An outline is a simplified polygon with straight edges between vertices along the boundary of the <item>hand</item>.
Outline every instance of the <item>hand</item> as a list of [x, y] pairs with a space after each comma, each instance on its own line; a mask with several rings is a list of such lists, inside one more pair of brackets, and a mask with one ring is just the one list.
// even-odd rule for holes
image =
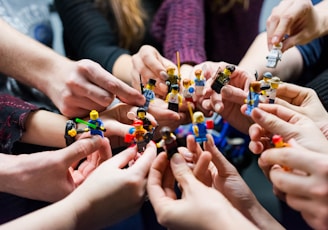
[[138, 90], [132, 88], [112, 75], [101, 67], [100, 65], [90, 60], [83, 60], [76, 62], [70, 62], [73, 64], [63, 69], [58, 74], [58, 78], [54, 79], [50, 87], [47, 87], [47, 95], [50, 97], [62, 114], [69, 117], [80, 117], [87, 116], [90, 110], [94, 109], [100, 112], [104, 110], [109, 105], [110, 105], [116, 96], [122, 101], [132, 105], [136, 105], [140, 106], [144, 104], [145, 100], [143, 96]]
[[277, 92], [277, 97], [275, 101], [276, 104], [280, 104], [288, 108], [304, 115], [313, 120], [317, 126], [325, 135], [328, 139], [328, 116], [327, 112], [320, 101], [315, 91], [309, 88], [303, 87], [294, 84], [284, 83], [278, 87]]
[[[206, 186], [197, 180], [180, 154], [174, 154], [169, 162], [165, 153], [161, 153], [154, 161], [150, 170], [147, 188], [150, 200], [154, 208], [159, 223], [170, 229], [215, 229], [219, 226], [224, 229], [237, 229], [241, 228], [254, 229], [256, 227], [243, 216], [218, 192], [214, 189]], [[174, 176], [182, 189], [182, 198], [177, 200], [174, 190]], [[169, 164], [170, 162], [171, 170], [169, 170]]]
[[[251, 126], [249, 130], [251, 141], [249, 145], [250, 150], [254, 153], [260, 153], [264, 150], [272, 147], [271, 140], [272, 135], [277, 134], [281, 135], [285, 142], [293, 138], [307, 148], [314, 151], [320, 151], [328, 146], [327, 139], [313, 121], [309, 118], [303, 115], [278, 104], [268, 104], [260, 103], [258, 108], [253, 109], [251, 116], [255, 123]], [[240, 108], [244, 111], [247, 106]], [[318, 143], [322, 143], [319, 146]]]
[[[79, 185], [83, 182], [88, 175], [105, 160], [111, 157], [111, 151], [109, 143], [107, 139], [94, 136], [94, 137], [82, 139], [65, 148], [55, 151], [48, 151], [30, 154], [12, 155], [3, 155], [1, 160], [4, 165], [11, 165], [11, 169], [5, 178], [1, 180], [4, 188], [1, 191], [32, 199], [53, 202], [57, 201], [63, 198], [75, 189]], [[83, 158], [87, 158], [83, 162], [77, 165]]]
[[143, 85], [147, 83], [150, 78], [156, 80], [156, 86], [154, 92], [158, 95], [164, 98], [167, 94], [167, 85], [165, 84], [166, 76], [166, 68], [169, 66], [175, 66], [175, 64], [169, 60], [163, 57], [154, 47], [147, 45], [143, 45], [136, 54], [132, 55], [132, 60], [134, 68], [132, 75], [133, 79], [132, 80], [132, 84], [135, 89], [140, 89], [140, 74]]
[[[99, 229], [115, 223], [137, 212], [141, 206], [146, 196], [146, 187], [147, 177], [151, 164], [156, 157], [157, 150], [154, 143], [150, 141], [145, 151], [131, 167], [125, 168], [130, 160], [135, 158], [137, 152], [137, 148], [128, 148], [102, 164], [90, 175], [90, 177], [69, 196], [66, 203], [70, 206], [75, 205], [74, 209], [77, 213], [77, 219], [79, 223], [76, 229]], [[83, 222], [87, 219], [87, 223]]]
[[[267, 38], [269, 50], [271, 50], [273, 45], [283, 41], [283, 45], [282, 52], [296, 45], [300, 45], [305, 44], [309, 42], [315, 38], [320, 36], [321, 26], [322, 24], [319, 19], [318, 15], [315, 11], [313, 6], [311, 0], [290, 0], [286, 1], [281, 1], [278, 6], [275, 7], [267, 20]], [[284, 42], [283, 40], [285, 35], [288, 35], [288, 37]]]
[[[328, 208], [327, 193], [328, 189], [327, 172], [327, 167], [328, 157], [325, 151], [323, 154], [316, 151], [311, 151], [301, 146], [293, 139], [288, 142], [290, 147], [280, 148], [274, 148], [264, 151], [259, 159], [259, 163], [261, 167], [271, 168], [269, 175], [271, 181], [276, 189], [285, 194], [285, 199], [289, 206], [301, 213], [303, 217], [310, 226], [315, 229], [325, 229], [328, 224]], [[294, 170], [292, 171], [286, 171], [277, 165], [283, 165]], [[324, 151], [327, 149], [322, 149], [320, 150]]]
[[251, 119], [240, 112], [240, 106], [244, 104], [247, 96], [248, 88], [250, 82], [256, 78], [244, 70], [237, 68], [233, 73], [230, 78], [229, 84], [223, 87], [220, 94], [218, 94], [211, 89], [210, 87], [214, 79], [213, 78], [218, 68], [224, 69], [228, 64], [223, 62], [217, 63], [210, 62], [206, 62], [207, 70], [204, 76], [208, 79], [206, 83], [205, 89], [205, 93], [202, 104], [203, 110], [213, 111], [218, 113], [234, 127], [242, 132], [247, 133], [249, 126], [253, 123]]

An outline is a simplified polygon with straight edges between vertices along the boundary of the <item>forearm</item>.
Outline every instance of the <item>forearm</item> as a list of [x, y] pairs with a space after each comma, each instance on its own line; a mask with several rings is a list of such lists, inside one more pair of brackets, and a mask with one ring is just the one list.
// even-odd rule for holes
[[267, 60], [266, 57], [268, 55], [269, 51], [267, 47], [267, 37], [265, 31], [259, 35], [257, 37], [249, 48], [241, 61], [240, 60], [239, 66], [253, 73], [256, 69], [260, 78], [265, 72], [269, 71], [274, 75], [279, 74], [278, 77], [283, 81], [292, 81], [300, 75], [302, 70], [303, 62], [301, 54], [298, 49], [294, 47], [284, 52], [281, 59], [278, 63], [277, 67], [273, 69], [274, 68], [267, 68], [266, 65]]
[[25, 84], [32, 86], [44, 92], [45, 87], [50, 87], [49, 75], [51, 72], [56, 73], [62, 68], [62, 63], [67, 61], [67, 59], [59, 55], [49, 48], [34, 40], [17, 31], [0, 19], [0, 26], [3, 34], [7, 36], [0, 36], [0, 54], [2, 58], [0, 64], [0, 68], [2, 72], [11, 76]]

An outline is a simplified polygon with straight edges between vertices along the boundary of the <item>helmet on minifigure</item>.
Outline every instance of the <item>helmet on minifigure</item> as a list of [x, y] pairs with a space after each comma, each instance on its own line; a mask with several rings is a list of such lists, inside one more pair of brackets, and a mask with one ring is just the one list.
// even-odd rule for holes
[[266, 79], [271, 79], [272, 77], [272, 73], [270, 72], [266, 72], [263, 74], [263, 78]]
[[91, 120], [97, 120], [99, 117], [99, 115], [97, 111], [96, 110], [92, 110], [89, 115]]
[[193, 116], [193, 121], [196, 123], [200, 123], [204, 121], [205, 119], [204, 114], [202, 112], [198, 111], [194, 113]]

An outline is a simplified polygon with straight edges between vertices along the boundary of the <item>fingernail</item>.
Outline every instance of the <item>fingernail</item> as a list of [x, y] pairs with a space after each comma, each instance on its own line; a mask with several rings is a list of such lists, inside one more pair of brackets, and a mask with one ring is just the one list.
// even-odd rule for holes
[[279, 43], [278, 38], [277, 36], [274, 36], [271, 41], [274, 45], [275, 44]]
[[218, 104], [216, 104], [214, 108], [215, 112], [220, 112], [221, 106]]

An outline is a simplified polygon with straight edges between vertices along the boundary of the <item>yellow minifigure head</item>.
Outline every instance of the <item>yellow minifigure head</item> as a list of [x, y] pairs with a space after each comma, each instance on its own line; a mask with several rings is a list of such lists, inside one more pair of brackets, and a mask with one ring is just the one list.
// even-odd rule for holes
[[134, 128], [135, 126], [136, 131], [139, 131], [143, 129], [143, 122], [140, 120], [135, 120], [133, 124]]
[[146, 116], [146, 111], [143, 107], [139, 107], [141, 108], [138, 108], [137, 113], [137, 117], [141, 119], [144, 119]]
[[153, 79], [149, 79], [147, 84], [146, 87], [147, 89], [152, 90], [154, 89], [156, 82], [157, 81]]
[[280, 78], [275, 76], [275, 77], [272, 78], [270, 84], [271, 88], [273, 89], [277, 89], [280, 83]]
[[235, 70], [235, 66], [231, 65], [230, 65], [226, 66], [226, 67], [223, 72], [224, 74], [230, 76]]
[[201, 79], [202, 74], [202, 70], [200, 69], [196, 69], [194, 73], [196, 78], [199, 80]]
[[97, 120], [99, 117], [99, 115], [97, 111], [96, 110], [92, 110], [89, 115], [91, 120]]
[[272, 74], [269, 72], [265, 72], [263, 75], [263, 79], [265, 82], [269, 82], [272, 78]]
[[166, 70], [168, 75], [174, 75], [175, 69], [175, 67], [173, 66], [169, 66], [169, 68], [168, 66]]
[[194, 113], [193, 116], [193, 121], [196, 123], [200, 123], [204, 122], [205, 118], [203, 113], [199, 111], [198, 111]]
[[187, 88], [191, 86], [192, 82], [190, 79], [183, 79], [182, 83], [184, 88]]
[[172, 85], [171, 89], [171, 93], [176, 94], [179, 92], [179, 86], [177, 84], [173, 84], [175, 85]]

